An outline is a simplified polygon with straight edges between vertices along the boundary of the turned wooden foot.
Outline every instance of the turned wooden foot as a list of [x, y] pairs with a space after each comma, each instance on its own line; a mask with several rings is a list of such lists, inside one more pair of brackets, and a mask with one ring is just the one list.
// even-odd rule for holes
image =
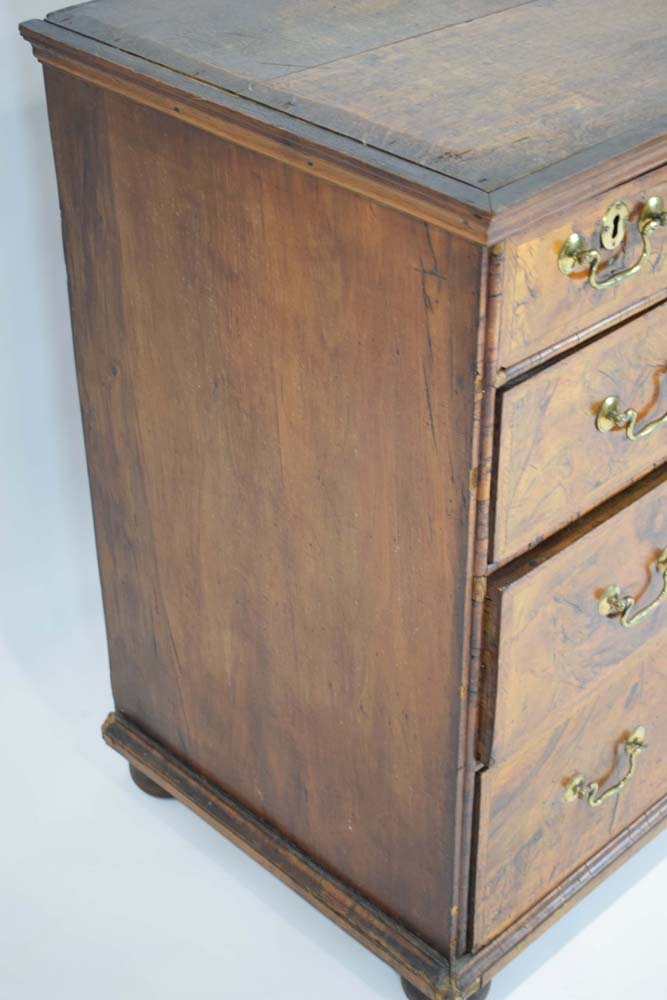
[[[406, 980], [402, 978], [401, 981], [404, 991], [409, 1000], [430, 1000], [427, 996], [419, 991], [411, 984]], [[477, 992], [468, 998], [468, 1000], [484, 1000], [488, 997], [491, 986], [491, 983], [488, 983]]]
[[130, 774], [135, 784], [145, 793], [155, 797], [168, 799], [173, 797], [172, 795], [144, 774], [137, 768], [131, 764], [129, 766]]

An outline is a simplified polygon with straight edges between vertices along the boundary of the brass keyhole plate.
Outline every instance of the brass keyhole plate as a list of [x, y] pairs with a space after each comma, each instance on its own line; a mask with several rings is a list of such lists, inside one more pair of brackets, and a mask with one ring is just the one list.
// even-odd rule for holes
[[600, 238], [602, 247], [607, 250], [614, 250], [621, 244], [625, 237], [630, 213], [626, 204], [621, 201], [617, 201], [610, 206], [603, 218]]

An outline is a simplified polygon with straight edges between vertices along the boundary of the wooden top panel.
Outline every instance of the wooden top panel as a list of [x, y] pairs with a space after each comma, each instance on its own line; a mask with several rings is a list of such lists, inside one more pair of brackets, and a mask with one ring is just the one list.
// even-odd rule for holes
[[600, 146], [599, 162], [667, 133], [664, 94], [667, 72], [667, 25], [660, 0], [636, 0], [629, 18], [626, 0], [607, 0], [603, 15], [587, 0], [420, 0], [407, 5], [399, 0], [253, 0], [195, 0], [185, 6], [180, 0], [96, 0], [49, 15], [51, 22], [377, 148], [491, 193], [544, 170], [543, 186], [554, 183], [554, 169]]
[[422, 0], [412, 5], [400, 0], [263, 0], [195, 0], [187, 4], [177, 0], [94, 0], [48, 15], [48, 19], [122, 47], [140, 45], [142, 54], [150, 55], [150, 45], [172, 50], [175, 58], [190, 56], [208, 67], [246, 79], [269, 80], [314, 67], [516, 6], [519, 0]]

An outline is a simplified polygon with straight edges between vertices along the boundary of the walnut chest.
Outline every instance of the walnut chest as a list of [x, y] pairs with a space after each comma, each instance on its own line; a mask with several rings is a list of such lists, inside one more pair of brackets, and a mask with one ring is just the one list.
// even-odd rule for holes
[[177, 796], [399, 971], [409, 997], [448, 1000], [485, 996], [491, 976], [544, 926], [667, 822], [667, 419], [667, 20], [659, 0], [608, 0], [602, 13], [588, 0], [338, 0], [94, 0], [21, 26], [44, 68], [60, 195], [75, 346], [115, 701], [103, 733], [146, 791]]

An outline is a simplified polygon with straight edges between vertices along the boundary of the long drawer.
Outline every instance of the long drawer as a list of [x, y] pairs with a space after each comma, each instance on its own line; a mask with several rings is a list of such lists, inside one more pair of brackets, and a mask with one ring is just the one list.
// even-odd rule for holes
[[517, 752], [539, 731], [556, 726], [590, 692], [610, 683], [616, 674], [626, 675], [629, 663], [664, 640], [667, 627], [667, 602], [634, 628], [622, 628], [617, 619], [601, 616], [598, 605], [601, 594], [609, 585], [618, 585], [624, 595], [635, 597], [640, 608], [660, 592], [661, 577], [657, 570], [657, 555], [667, 544], [667, 473], [660, 470], [636, 488], [636, 500], [571, 542], [557, 541], [491, 577], [486, 598], [483, 667], [484, 708], [480, 728], [480, 753], [483, 760], [501, 762]]
[[497, 468], [493, 560], [504, 563], [621, 490], [667, 459], [667, 421], [647, 436], [629, 439], [627, 426], [598, 425], [598, 416], [609, 397], [616, 397], [620, 414], [633, 407], [639, 414], [631, 437], [646, 432], [648, 426], [667, 412], [667, 304], [659, 306], [505, 391], [502, 396]]
[[[667, 793], [667, 665], [662, 654], [663, 643], [655, 642], [623, 675], [591, 697], [553, 729], [546, 730], [518, 756], [480, 775], [478, 843], [474, 908], [474, 946], [486, 944], [608, 844]], [[633, 754], [625, 743], [640, 730], [649, 747], [635, 758], [636, 771], [621, 791], [594, 809], [586, 798], [568, 792], [568, 786], [584, 789], [594, 781], [600, 783], [599, 796], [629, 776]], [[529, 717], [525, 727], [533, 731]]]
[[[663, 656], [667, 618], [667, 563], [659, 558], [667, 542], [667, 473], [661, 470], [636, 489], [632, 503], [565, 546], [546, 546], [539, 556], [496, 576], [490, 585], [487, 604], [480, 752], [488, 767], [479, 775], [479, 821], [474, 928], [477, 945], [490, 940], [600, 849], [667, 792], [667, 662]], [[608, 788], [620, 779], [630, 763], [623, 743], [637, 726], [646, 726], [650, 747], [638, 762], [636, 775], [620, 795], [594, 809], [583, 800], [565, 801], [566, 786], [578, 772]], [[635, 623], [625, 628], [613, 599], [633, 598], [624, 620]]]

